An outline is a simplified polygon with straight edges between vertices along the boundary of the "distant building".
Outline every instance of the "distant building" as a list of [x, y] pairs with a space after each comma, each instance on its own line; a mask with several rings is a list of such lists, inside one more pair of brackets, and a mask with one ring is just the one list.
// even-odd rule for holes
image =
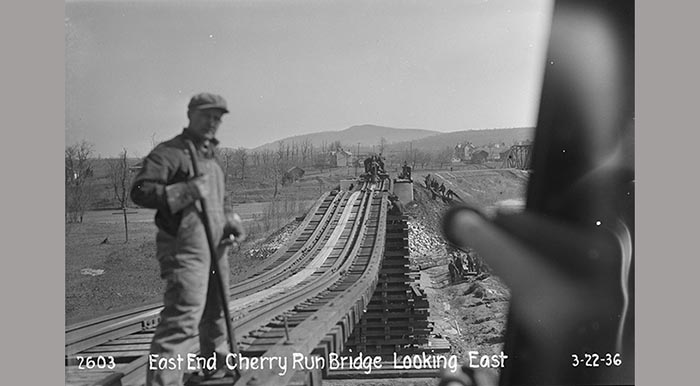
[[302, 178], [305, 173], [305, 171], [299, 167], [298, 166], [294, 166], [285, 172], [282, 179], [282, 184], [292, 183]]
[[455, 159], [459, 160], [463, 159], [465, 152], [462, 144], [458, 144], [454, 147], [453, 160]]
[[342, 149], [338, 149], [337, 151], [331, 151], [330, 155], [331, 167], [344, 167], [353, 165], [353, 157], [352, 153]]
[[476, 164], [480, 164], [486, 162], [489, 156], [489, 152], [488, 152], [484, 150], [478, 150], [473, 152], [472, 151], [470, 158], [470, 162]]
[[489, 161], [499, 161], [501, 158], [501, 154], [500, 150], [497, 146], [491, 147], [487, 148], [489, 149], [483, 149], [489, 153], [488, 158]]
[[454, 158], [461, 160], [466, 160], [470, 159], [471, 154], [476, 148], [470, 141], [465, 143], [461, 143], [456, 145], [454, 149]]

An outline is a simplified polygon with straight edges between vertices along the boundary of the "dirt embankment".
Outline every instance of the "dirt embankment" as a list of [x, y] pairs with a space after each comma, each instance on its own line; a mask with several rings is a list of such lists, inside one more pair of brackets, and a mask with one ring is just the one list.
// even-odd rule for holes
[[232, 253], [230, 262], [231, 274], [231, 282], [243, 280], [257, 273], [265, 267], [264, 261], [285, 244], [301, 222], [296, 220], [289, 223], [280, 229], [268, 235], [264, 235], [256, 240], [252, 240], [244, 244], [241, 250]]
[[447, 339], [452, 347], [451, 354], [455, 354], [462, 362], [468, 362], [469, 351], [478, 351], [479, 355], [499, 353], [502, 349], [503, 335], [507, 313], [509, 294], [508, 290], [499, 279], [486, 273], [468, 276], [464, 280], [452, 284], [447, 266], [454, 255], [463, 256], [463, 252], [455, 250], [444, 241], [441, 230], [441, 215], [448, 207], [440, 200], [433, 200], [427, 190], [416, 184], [414, 190], [414, 203], [407, 205], [407, 214], [409, 218], [409, 243], [411, 264], [421, 271], [421, 286], [426, 293], [430, 304], [430, 318], [434, 326], [434, 333]]

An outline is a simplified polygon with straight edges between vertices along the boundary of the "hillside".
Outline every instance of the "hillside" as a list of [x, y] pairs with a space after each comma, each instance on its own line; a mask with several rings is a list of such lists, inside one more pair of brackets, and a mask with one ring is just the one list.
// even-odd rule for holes
[[510, 128], [506, 129], [468, 130], [437, 134], [416, 140], [390, 144], [387, 149], [391, 152], [402, 151], [410, 148], [417, 149], [424, 151], [438, 151], [448, 147], [452, 148], [459, 143], [471, 142], [476, 146], [483, 146], [492, 143], [504, 143], [509, 146], [522, 141], [534, 139], [534, 128]]
[[[534, 139], [534, 128], [520, 128], [477, 130], [467, 130], [448, 133], [439, 133], [434, 131], [417, 129], [401, 129], [369, 125], [362, 125], [335, 132], [330, 131], [287, 138], [281, 140], [287, 143], [301, 143], [305, 140], [309, 140], [315, 147], [320, 148], [324, 143], [328, 145], [335, 141], [340, 141], [347, 149], [354, 153], [358, 142], [361, 144], [360, 149], [361, 154], [365, 154], [378, 145], [382, 137], [388, 141], [384, 152], [391, 164], [401, 162], [405, 157], [397, 154], [402, 154], [409, 149], [419, 150], [425, 152], [437, 153], [447, 148], [453, 148], [456, 144], [470, 142], [477, 146], [499, 143], [504, 143], [509, 146], [522, 141]], [[90, 188], [91, 203], [89, 207], [96, 208], [117, 207], [109, 174], [109, 164], [114, 158], [98, 158], [91, 161], [95, 177]], [[263, 184], [257, 188], [265, 191], [269, 190], [273, 184], [272, 180], [263, 178], [256, 183]], [[258, 151], [268, 149], [275, 150], [279, 141], [251, 150]], [[128, 165], [135, 165], [141, 160], [137, 158], [129, 158]], [[255, 174], [254, 170], [260, 171], [249, 165], [248, 172]], [[306, 165], [307, 172], [312, 172]], [[255, 181], [249, 180], [253, 186]], [[235, 163], [232, 168], [236, 169]]]
[[506, 128], [500, 129], [466, 130], [444, 133], [430, 130], [393, 128], [373, 125], [358, 125], [339, 131], [328, 131], [289, 137], [254, 148], [252, 151], [275, 150], [280, 142], [289, 143], [302, 143], [309, 140], [316, 147], [320, 147], [324, 144], [328, 145], [332, 142], [338, 141], [352, 151], [359, 142], [362, 152], [367, 151], [372, 147], [379, 145], [381, 138], [385, 138], [388, 152], [404, 151], [410, 148], [426, 151], [438, 151], [448, 147], [452, 147], [458, 143], [472, 142], [475, 146], [481, 146], [493, 143], [504, 143], [509, 146], [524, 141], [534, 139], [534, 128]]
[[307, 140], [311, 142], [314, 147], [321, 147], [324, 143], [329, 144], [332, 142], [337, 141], [349, 147], [357, 146], [358, 142], [363, 147], [378, 145], [382, 137], [385, 138], [388, 144], [416, 140], [437, 134], [437, 131], [418, 129], [405, 129], [386, 127], [366, 124], [351, 127], [340, 131], [326, 131], [284, 138], [277, 141], [260, 146], [251, 150], [256, 151], [268, 149], [276, 149], [280, 141], [287, 143], [302, 143]]

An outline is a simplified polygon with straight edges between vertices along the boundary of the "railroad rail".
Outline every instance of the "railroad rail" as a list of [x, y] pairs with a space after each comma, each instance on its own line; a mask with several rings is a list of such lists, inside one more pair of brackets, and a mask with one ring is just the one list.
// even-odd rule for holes
[[[374, 183], [366, 182], [354, 192], [336, 191], [325, 194], [319, 199], [286, 244], [267, 259], [265, 267], [257, 274], [231, 286], [229, 306], [235, 328], [241, 356], [291, 357], [295, 353], [326, 356], [330, 352], [342, 352], [345, 343], [368, 306], [377, 283], [386, 238], [388, 179]], [[139, 385], [144, 383], [150, 343], [162, 307], [158, 303], [68, 326], [65, 333], [66, 385]], [[238, 384], [289, 384], [298, 372], [290, 370], [281, 376], [278, 368], [258, 371], [243, 371]], [[193, 343], [190, 352], [198, 353], [197, 343]]]

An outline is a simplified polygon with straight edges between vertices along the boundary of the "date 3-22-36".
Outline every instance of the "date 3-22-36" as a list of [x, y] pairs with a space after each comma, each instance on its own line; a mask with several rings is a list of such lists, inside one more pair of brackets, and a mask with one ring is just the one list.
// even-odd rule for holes
[[571, 363], [573, 367], [583, 366], [588, 367], [599, 367], [603, 366], [608, 367], [613, 367], [611, 366], [619, 367], [622, 363], [622, 359], [620, 353], [607, 353], [603, 354], [593, 353], [584, 353], [583, 355], [571, 354], [572, 359]]

